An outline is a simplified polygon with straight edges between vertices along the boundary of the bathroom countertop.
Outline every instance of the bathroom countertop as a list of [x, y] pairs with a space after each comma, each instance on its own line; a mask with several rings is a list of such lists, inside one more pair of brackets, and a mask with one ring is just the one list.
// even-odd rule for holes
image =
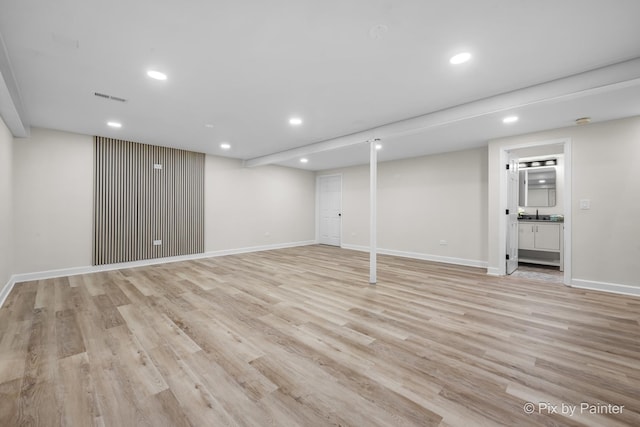
[[533, 219], [520, 219], [519, 217], [518, 221], [521, 222], [533, 222], [552, 223], [562, 223], [565, 221], [562, 219], [557, 220], [553, 220]]

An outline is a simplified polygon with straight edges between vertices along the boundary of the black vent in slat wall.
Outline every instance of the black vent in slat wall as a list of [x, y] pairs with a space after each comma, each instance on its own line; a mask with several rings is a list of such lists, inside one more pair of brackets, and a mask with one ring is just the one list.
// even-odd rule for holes
[[[204, 154], [95, 136], [94, 140], [95, 148], [94, 236], [93, 265], [99, 265], [204, 252]], [[161, 244], [153, 243], [161, 240]]]

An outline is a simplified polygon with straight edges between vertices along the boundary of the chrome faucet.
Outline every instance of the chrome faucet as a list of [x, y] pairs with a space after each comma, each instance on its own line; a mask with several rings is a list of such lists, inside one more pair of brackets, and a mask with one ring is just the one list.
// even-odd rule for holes
[[536, 209], [536, 220], [540, 219], [539, 218], [538, 209]]

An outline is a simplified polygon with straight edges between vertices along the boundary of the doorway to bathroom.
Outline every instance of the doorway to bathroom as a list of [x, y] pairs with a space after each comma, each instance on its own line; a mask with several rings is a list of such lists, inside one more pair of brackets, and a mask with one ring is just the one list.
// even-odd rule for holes
[[505, 167], [501, 182], [503, 198], [506, 208], [501, 220], [501, 226], [505, 233], [505, 261], [503, 274], [536, 279], [559, 283], [570, 283], [571, 260], [570, 231], [571, 217], [570, 152], [570, 140], [564, 139], [555, 141], [535, 143], [503, 148], [501, 154]]

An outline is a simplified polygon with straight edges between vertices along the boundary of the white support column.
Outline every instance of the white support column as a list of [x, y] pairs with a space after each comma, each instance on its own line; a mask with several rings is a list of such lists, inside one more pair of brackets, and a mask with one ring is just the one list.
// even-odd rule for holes
[[377, 280], [377, 198], [377, 150], [376, 146], [379, 140], [380, 139], [372, 139], [370, 142], [370, 275], [369, 284], [376, 284]]

